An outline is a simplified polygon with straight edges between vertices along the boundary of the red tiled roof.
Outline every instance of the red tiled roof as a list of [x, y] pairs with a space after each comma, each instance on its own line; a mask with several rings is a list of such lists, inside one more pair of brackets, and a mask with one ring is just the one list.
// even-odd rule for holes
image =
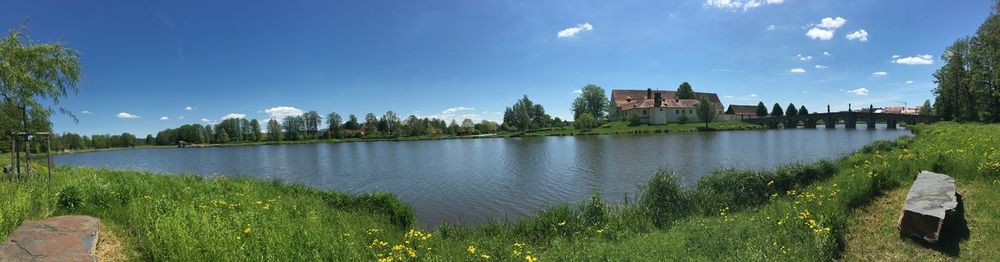
[[731, 105], [733, 104], [729, 105], [729, 110], [727, 110], [727, 114], [730, 110], [736, 115], [756, 115], [757, 107], [758, 106], [750, 105]]
[[[622, 110], [626, 110], [636, 108], [649, 108], [653, 107], [654, 98], [656, 93], [660, 94], [663, 101], [661, 106], [672, 107], [693, 107], [698, 104], [697, 99], [676, 99], [676, 91], [663, 91], [653, 90], [647, 100], [647, 90], [628, 90], [614, 89], [612, 92], [612, 99], [616, 105]], [[695, 96], [707, 96], [709, 100], [714, 104], [716, 108], [720, 110], [724, 108], [717, 94], [713, 93], [703, 93], [695, 92]]]

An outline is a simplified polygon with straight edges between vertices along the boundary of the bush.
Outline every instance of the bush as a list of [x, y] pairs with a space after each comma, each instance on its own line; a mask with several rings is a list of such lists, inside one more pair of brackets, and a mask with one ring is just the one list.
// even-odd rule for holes
[[605, 224], [607, 220], [609, 212], [608, 206], [603, 199], [601, 194], [598, 190], [592, 193], [591, 198], [587, 201], [582, 203], [580, 208], [584, 222], [588, 225], [592, 226], [596, 226]]
[[411, 208], [396, 197], [388, 193], [377, 192], [363, 195], [358, 198], [358, 201], [361, 207], [374, 214], [378, 214], [388, 216], [389, 222], [401, 228], [407, 228], [411, 226], [415, 220], [415, 216], [413, 211]]
[[583, 131], [587, 131], [596, 126], [596, 120], [591, 114], [587, 113], [583, 113], [575, 119], [573, 124], [576, 129]]
[[62, 209], [72, 211], [81, 206], [83, 201], [81, 191], [75, 186], [70, 186], [63, 189], [58, 193], [58, 197], [57, 206]]
[[641, 124], [641, 117], [637, 111], [633, 110], [628, 113], [627, 117], [627, 121], [628, 121], [630, 126], [637, 126]]
[[776, 192], [776, 184], [780, 183], [779, 187], [786, 188], [791, 186], [792, 181], [774, 181], [774, 175], [761, 171], [750, 171], [731, 169], [716, 171], [716, 172], [699, 180], [696, 187], [700, 193], [698, 198], [709, 200], [702, 204], [709, 205], [714, 209], [727, 207], [736, 209], [742, 207], [755, 206], [768, 202], [770, 195]]
[[691, 208], [690, 202], [685, 193], [677, 181], [676, 174], [671, 171], [661, 169], [656, 171], [642, 191], [640, 202], [647, 212], [655, 226], [662, 228], [667, 226], [675, 220], [687, 216]]

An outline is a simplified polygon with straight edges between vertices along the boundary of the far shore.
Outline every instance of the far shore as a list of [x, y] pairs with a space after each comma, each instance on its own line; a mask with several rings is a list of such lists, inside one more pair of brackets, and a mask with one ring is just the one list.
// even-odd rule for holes
[[[372, 137], [298, 140], [292, 141], [265, 141], [232, 143], [190, 144], [185, 147], [194, 148], [270, 145], [297, 144], [343, 143], [352, 142], [399, 141], [414, 141], [460, 139], [532, 137], [559, 136], [617, 135], [627, 135], [661, 133], [682, 132], [738, 131], [751, 130], [762, 130], [767, 128], [762, 126], [735, 121], [712, 122], [706, 127], [704, 123], [673, 123], [661, 125], [652, 125], [644, 124], [632, 126], [623, 121], [610, 122], [589, 130], [583, 131], [570, 126], [539, 129], [525, 132], [503, 132], [491, 134], [483, 134], [459, 136], [453, 135], [434, 135], [403, 137], [384, 136]], [[93, 149], [66, 150], [55, 152], [53, 154], [68, 154], [110, 151], [114, 150], [144, 148], [169, 148], [178, 147], [174, 145], [143, 145], [132, 147]]]

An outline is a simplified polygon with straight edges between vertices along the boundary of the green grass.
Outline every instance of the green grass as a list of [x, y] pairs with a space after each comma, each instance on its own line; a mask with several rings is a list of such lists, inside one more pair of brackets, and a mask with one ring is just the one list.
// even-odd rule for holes
[[720, 170], [689, 189], [678, 186], [671, 171], [658, 171], [635, 201], [609, 207], [598, 194], [584, 203], [559, 205], [511, 224], [491, 223], [472, 227], [445, 225], [427, 233], [414, 226], [412, 211], [395, 198], [384, 194], [353, 196], [301, 186], [262, 181], [81, 168], [59, 167], [48, 191], [42, 179], [0, 183], [0, 206], [0, 235], [8, 235], [21, 221], [63, 214], [86, 214], [101, 218], [121, 240], [134, 260], [375, 260], [388, 257], [416, 261], [467, 261], [480, 260], [523, 261], [533, 258], [545, 260], [613, 260], [617, 261], [700, 260], [811, 261], [837, 259], [908, 259], [916, 257], [956, 258], [899, 238], [889, 226], [902, 205], [899, 197], [920, 170], [936, 170], [955, 176], [965, 197], [971, 238], [957, 243], [959, 259], [994, 260], [1000, 256], [990, 240], [1000, 239], [998, 196], [1000, 192], [1000, 125], [940, 124], [914, 126], [915, 137], [875, 143], [838, 161], [801, 164], [760, 171]]
[[581, 135], [603, 135], [626, 134], [662, 133], [673, 132], [717, 131], [744, 130], [749, 130], [764, 129], [765, 127], [758, 125], [750, 124], [738, 121], [733, 121], [711, 122], [706, 129], [705, 123], [674, 123], [659, 125], [655, 125], [643, 124], [635, 126], [631, 126], [628, 122], [622, 121], [610, 122], [589, 130], [579, 130], [572, 126], [550, 128], [528, 131], [523, 134], [515, 133], [502, 134], [502, 136], [558, 136]]

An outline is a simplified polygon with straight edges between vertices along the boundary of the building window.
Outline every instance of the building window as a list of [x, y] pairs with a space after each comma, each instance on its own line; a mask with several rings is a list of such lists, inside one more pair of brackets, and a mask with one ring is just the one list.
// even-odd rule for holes
[[643, 115], [646, 115], [647, 114], [647, 110], [642, 110]]

